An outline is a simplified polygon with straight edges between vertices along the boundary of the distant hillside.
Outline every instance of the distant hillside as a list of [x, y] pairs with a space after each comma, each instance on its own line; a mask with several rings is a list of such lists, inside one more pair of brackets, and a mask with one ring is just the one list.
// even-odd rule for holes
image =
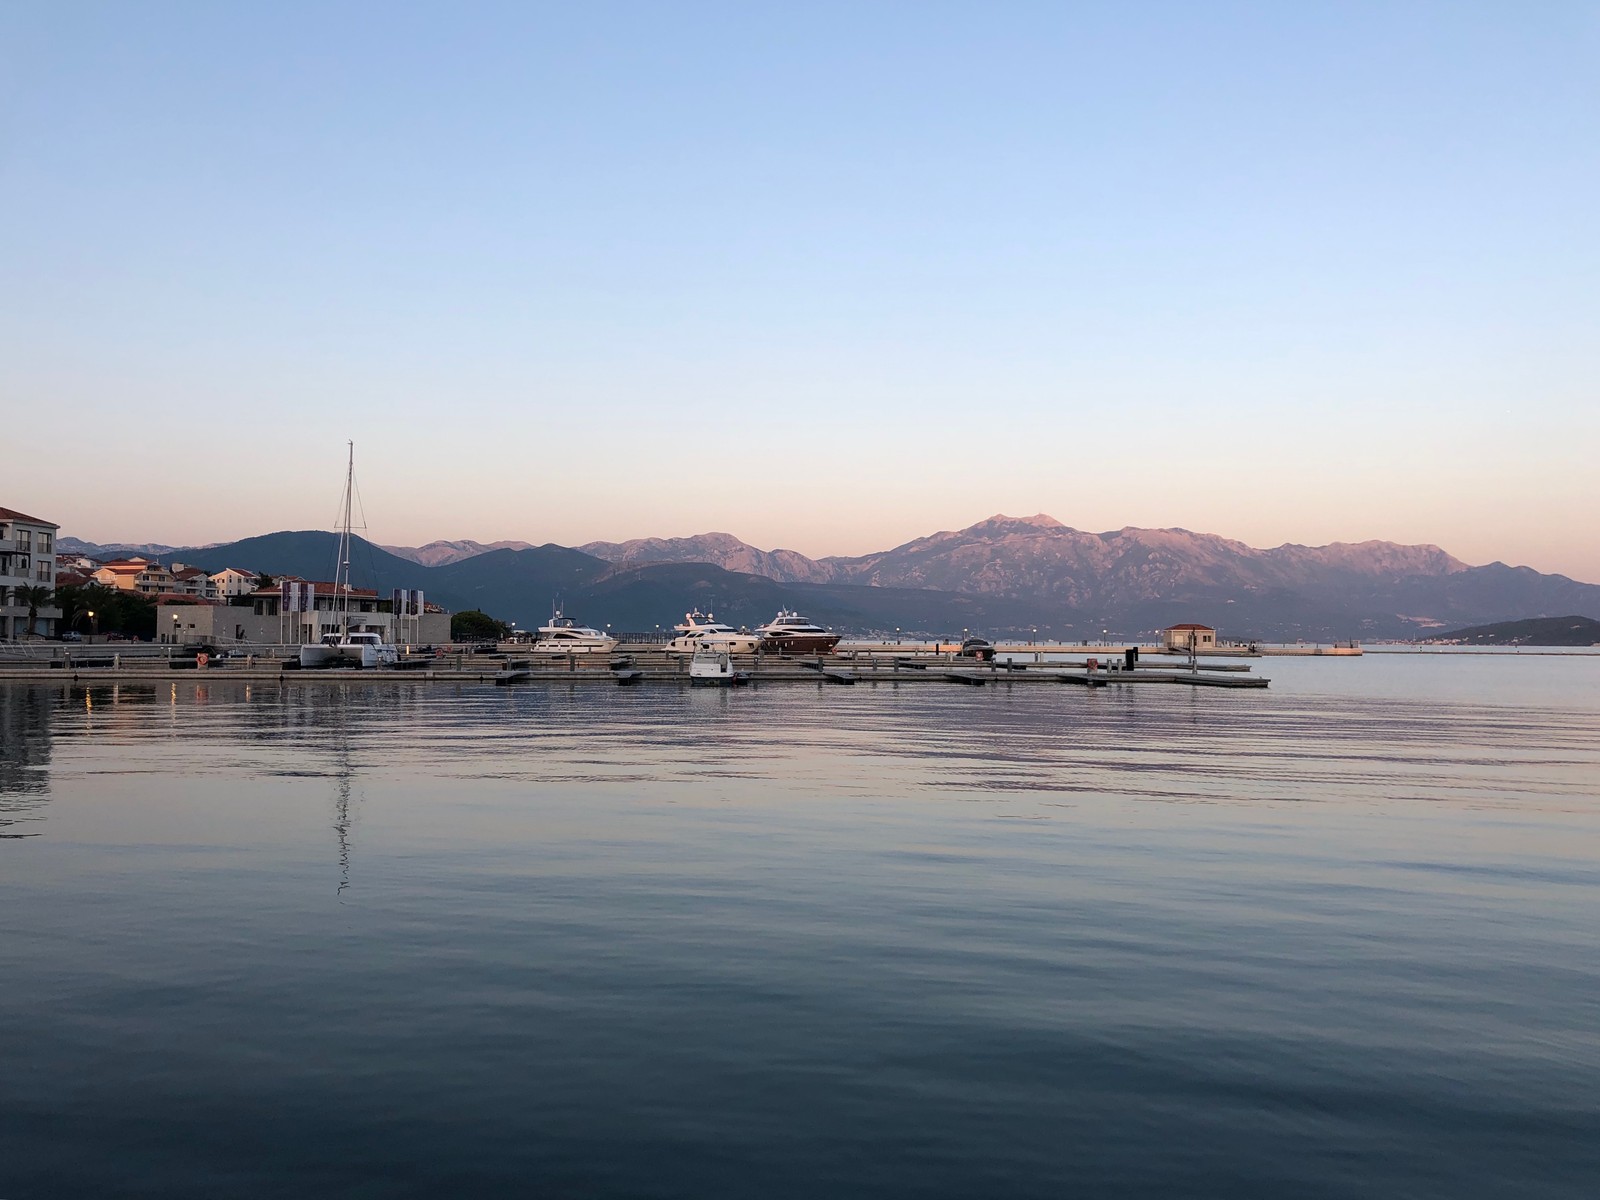
[[[334, 580], [338, 569], [338, 535], [327, 531], [283, 531], [212, 547], [181, 550], [182, 561], [214, 572], [230, 566], [274, 575], [294, 575], [313, 580]], [[417, 580], [425, 568], [394, 555], [360, 537], [353, 538], [352, 579], [357, 586], [374, 588], [383, 593], [393, 588], [426, 586]]]
[[182, 548], [154, 543], [122, 543], [100, 544], [89, 542], [70, 536], [63, 536], [57, 539], [57, 553], [65, 555], [82, 556], [102, 561], [134, 556], [165, 560], [176, 553], [181, 554]]
[[616, 564], [639, 565], [650, 563], [709, 563], [731, 571], [758, 575], [781, 582], [829, 582], [837, 575], [831, 567], [791, 550], [779, 549], [765, 551], [750, 545], [730, 534], [713, 532], [690, 537], [637, 539], [621, 543], [593, 542], [577, 547], [582, 551]]
[[419, 547], [383, 546], [384, 549], [395, 555], [426, 566], [446, 565], [499, 549], [523, 550], [533, 548], [532, 544], [524, 541], [500, 541], [486, 544], [471, 540], [437, 540]]
[[1558, 647], [1591, 646], [1600, 645], [1600, 620], [1574, 615], [1570, 616], [1502, 622], [1457, 630], [1434, 637], [1428, 640], [1471, 645], [1520, 645]]

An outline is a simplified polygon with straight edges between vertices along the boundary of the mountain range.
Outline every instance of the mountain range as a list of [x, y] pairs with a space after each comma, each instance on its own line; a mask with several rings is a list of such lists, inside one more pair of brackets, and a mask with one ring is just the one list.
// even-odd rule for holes
[[[880, 553], [812, 559], [793, 550], [760, 550], [727, 533], [591, 543], [575, 548], [515, 542], [437, 541], [421, 547], [382, 547], [357, 538], [357, 580], [378, 588], [422, 587], [431, 598], [453, 609], [478, 608], [527, 627], [539, 624], [556, 598], [584, 621], [638, 631], [669, 625], [693, 607], [735, 624], [759, 624], [783, 605], [845, 630], [955, 633], [964, 629], [1070, 638], [1133, 636], [1182, 620], [1205, 621], [1229, 637], [1275, 640], [1410, 637], [1445, 628], [1570, 613], [1600, 613], [1600, 586], [1499, 563], [1472, 567], [1436, 547], [1377, 542], [1258, 549], [1231, 539], [1179, 529], [1125, 529], [1090, 534], [1041, 513], [1030, 517], [993, 516], [964, 529], [934, 533]], [[144, 551], [214, 569], [229, 565], [312, 578], [330, 578], [336, 556], [334, 534], [317, 531], [275, 533], [210, 547], [104, 547], [63, 537], [68, 552]]]

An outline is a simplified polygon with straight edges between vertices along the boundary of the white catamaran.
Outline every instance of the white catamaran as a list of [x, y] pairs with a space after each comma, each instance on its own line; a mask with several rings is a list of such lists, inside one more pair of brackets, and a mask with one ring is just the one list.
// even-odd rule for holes
[[[352, 631], [350, 606], [351, 594], [352, 509], [353, 503], [353, 440], [349, 445], [349, 458], [342, 507], [342, 522], [335, 586], [335, 601], [338, 629], [323, 635], [319, 642], [301, 645], [300, 664], [303, 668], [356, 666], [366, 668], [394, 665], [398, 660], [398, 649], [383, 640], [383, 633], [370, 630]], [[312, 604], [314, 613], [315, 601], [313, 593]]]

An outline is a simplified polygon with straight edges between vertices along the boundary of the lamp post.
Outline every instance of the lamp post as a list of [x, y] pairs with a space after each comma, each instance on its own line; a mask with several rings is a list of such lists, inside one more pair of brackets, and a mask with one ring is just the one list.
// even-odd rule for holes
[[91, 627], [90, 636], [94, 637], [97, 632], [96, 614], [95, 610], [88, 610], [87, 615], [89, 619]]
[[171, 618], [173, 623], [171, 642], [176, 645], [178, 641], [178, 628], [179, 618], [178, 614], [174, 613]]

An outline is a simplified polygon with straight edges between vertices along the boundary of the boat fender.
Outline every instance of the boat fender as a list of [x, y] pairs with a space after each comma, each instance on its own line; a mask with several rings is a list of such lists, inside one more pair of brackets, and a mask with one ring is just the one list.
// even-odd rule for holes
[[202, 652], [196, 655], [196, 662], [197, 668], [203, 669], [207, 667], [209, 660], [209, 654]]

